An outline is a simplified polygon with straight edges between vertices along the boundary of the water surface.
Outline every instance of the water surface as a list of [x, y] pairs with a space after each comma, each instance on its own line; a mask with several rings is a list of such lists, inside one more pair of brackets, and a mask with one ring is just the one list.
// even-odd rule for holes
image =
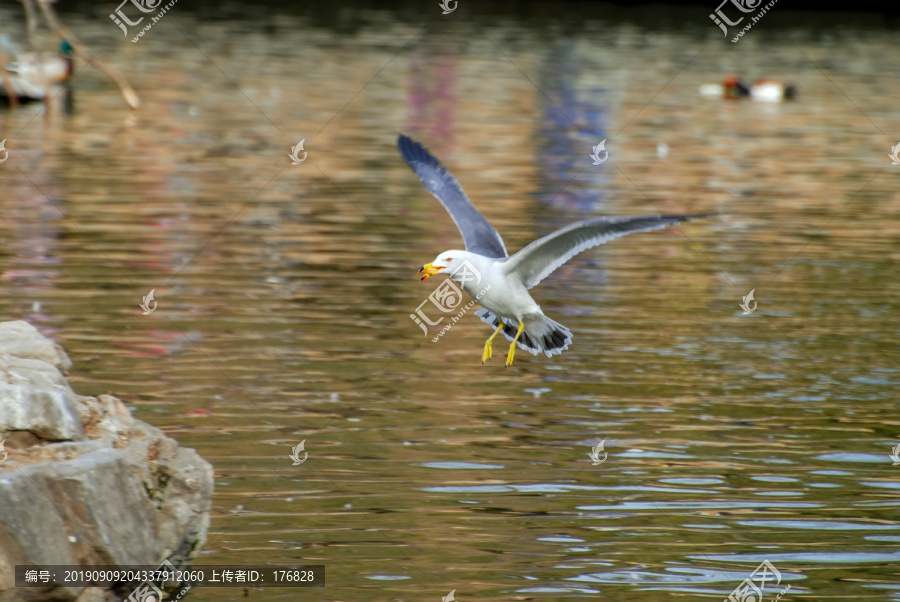
[[[73, 114], [32, 105], [0, 117], [10, 159], [0, 167], [3, 212], [0, 305], [4, 319], [26, 319], [62, 343], [74, 360], [72, 384], [80, 394], [115, 393], [137, 414], [212, 461], [217, 475], [212, 526], [201, 564], [326, 564], [327, 588], [252, 590], [254, 600], [437, 600], [455, 588], [457, 599], [724, 599], [765, 558], [776, 565], [792, 595], [818, 600], [899, 600], [897, 517], [900, 470], [888, 456], [900, 439], [896, 409], [900, 192], [887, 154], [900, 127], [896, 39], [892, 32], [755, 28], [734, 46], [707, 22], [662, 29], [590, 19], [568, 33], [528, 20], [396, 16], [386, 12], [359, 12], [353, 32], [277, 11], [247, 22], [201, 18], [179, 4], [137, 44], [119, 41], [107, 18], [69, 17], [70, 24], [132, 80], [145, 106], [133, 114], [96, 70], [78, 71]], [[719, 211], [731, 213], [664, 231], [629, 237], [581, 255], [532, 291], [545, 312], [573, 330], [575, 343], [563, 356], [534, 358], [520, 350], [514, 369], [503, 369], [504, 343], [486, 367], [479, 360], [488, 329], [469, 314], [435, 344], [408, 317], [438, 284], [417, 282], [416, 267], [461, 242], [452, 223], [401, 160], [394, 145], [398, 131], [420, 138], [449, 166], [513, 251], [569, 222], [594, 216]], [[699, 99], [696, 88], [738, 69], [747, 77], [790, 78], [800, 89], [798, 102], [776, 106]], [[240, 599], [240, 590], [200, 589], [191, 600]], [[603, 138], [611, 159], [594, 167], [587, 154]], [[287, 152], [303, 138], [308, 159], [293, 167]], [[146, 317], [137, 304], [153, 288], [159, 307]], [[753, 288], [758, 308], [744, 316], [738, 303]], [[299, 467], [287, 456], [301, 440], [309, 456]], [[608, 458], [594, 466], [587, 453], [602, 440]]]

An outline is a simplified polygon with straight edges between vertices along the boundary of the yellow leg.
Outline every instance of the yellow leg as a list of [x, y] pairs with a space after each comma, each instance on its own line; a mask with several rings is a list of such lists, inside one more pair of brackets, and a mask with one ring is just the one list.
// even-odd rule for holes
[[519, 338], [524, 330], [525, 326], [524, 322], [520, 322], [516, 336], [511, 344], [506, 363], [506, 367], [512, 366], [517, 342]]
[[504, 328], [504, 324], [502, 320], [500, 320], [499, 325], [497, 329], [493, 334], [486, 342], [484, 348], [482, 359], [483, 364], [492, 357], [492, 341], [500, 332]]

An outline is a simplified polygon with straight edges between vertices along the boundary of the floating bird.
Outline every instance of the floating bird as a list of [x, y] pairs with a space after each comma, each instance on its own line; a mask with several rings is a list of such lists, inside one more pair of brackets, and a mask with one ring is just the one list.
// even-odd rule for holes
[[795, 86], [783, 83], [777, 80], [767, 78], [758, 80], [749, 86], [744, 85], [735, 75], [726, 77], [722, 84], [704, 84], [699, 87], [699, 94], [704, 97], [733, 99], [749, 97], [753, 100], [767, 102], [777, 102], [794, 99], [797, 95]]
[[[72, 56], [73, 49], [67, 41], [63, 40], [59, 52], [27, 53], [18, 55], [6, 65], [6, 73], [0, 76], [0, 96], [9, 97], [12, 91], [20, 101], [43, 100], [54, 87], [67, 82], [73, 73], [74, 62]], [[11, 48], [7, 38], [0, 43], [5, 51]]]
[[516, 346], [536, 355], [542, 352], [549, 357], [566, 351], [573, 338], [570, 330], [546, 316], [527, 291], [577, 254], [604, 243], [631, 233], [660, 229], [694, 218], [704, 217], [716, 214], [674, 215], [621, 217], [603, 217], [574, 223], [533, 242], [512, 256], [508, 255], [503, 240], [493, 227], [476, 209], [452, 174], [419, 143], [402, 134], [397, 140], [400, 153], [420, 179], [426, 189], [442, 203], [461, 232], [466, 249], [445, 251], [419, 269], [420, 281], [440, 273], [450, 276], [484, 308], [474, 312], [482, 321], [496, 329], [484, 345], [482, 364], [492, 358], [492, 341], [501, 332], [511, 342], [505, 366], [512, 366]]
[[774, 79], [761, 79], [754, 82], [749, 89], [751, 99], [758, 101], [769, 102], [780, 102], [786, 100], [793, 100], [796, 96], [796, 89], [794, 85], [786, 84]]
[[722, 98], [731, 99], [744, 97], [749, 95], [749, 91], [740, 81], [738, 77], [732, 75], [725, 78], [724, 83], [712, 84], [704, 84], [700, 86], [699, 91], [700, 95], [711, 98]]

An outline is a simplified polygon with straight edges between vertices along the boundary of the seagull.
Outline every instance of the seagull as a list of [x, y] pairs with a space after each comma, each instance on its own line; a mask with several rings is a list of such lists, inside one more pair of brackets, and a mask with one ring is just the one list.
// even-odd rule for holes
[[432, 262], [424, 264], [418, 271], [423, 281], [439, 273], [447, 274], [483, 307], [474, 314], [495, 330], [484, 345], [482, 364], [491, 359], [493, 340], [501, 333], [511, 342], [506, 361], [507, 368], [513, 364], [516, 346], [537, 356], [542, 351], [548, 358], [567, 350], [573, 338], [570, 330], [546, 316], [528, 291], [577, 254], [627, 234], [665, 228], [693, 218], [708, 217], [716, 213], [673, 215], [619, 217], [602, 217], [573, 223], [537, 240], [510, 256], [499, 233], [477, 210], [452, 174], [421, 144], [402, 134], [397, 138], [400, 154], [420, 179], [425, 189], [439, 200], [448, 212], [462, 235], [466, 250], [450, 250], [440, 253]]

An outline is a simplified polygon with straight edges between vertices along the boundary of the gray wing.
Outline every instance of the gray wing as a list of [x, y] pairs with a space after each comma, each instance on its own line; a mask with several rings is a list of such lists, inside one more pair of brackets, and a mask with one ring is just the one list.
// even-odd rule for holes
[[419, 143], [402, 134], [398, 138], [398, 147], [402, 156], [421, 180], [425, 189], [438, 199], [449, 213], [462, 235], [467, 251], [492, 258], [504, 258], [508, 256], [505, 246], [499, 234], [487, 220], [481, 215], [468, 198], [460, 185], [447, 169]]
[[535, 286], [551, 273], [578, 253], [631, 233], [661, 229], [689, 219], [715, 215], [715, 213], [705, 214], [622, 217], [606, 217], [574, 223], [530, 244], [509, 258], [505, 263], [506, 273], [516, 273], [521, 276], [523, 284], [528, 288]]

